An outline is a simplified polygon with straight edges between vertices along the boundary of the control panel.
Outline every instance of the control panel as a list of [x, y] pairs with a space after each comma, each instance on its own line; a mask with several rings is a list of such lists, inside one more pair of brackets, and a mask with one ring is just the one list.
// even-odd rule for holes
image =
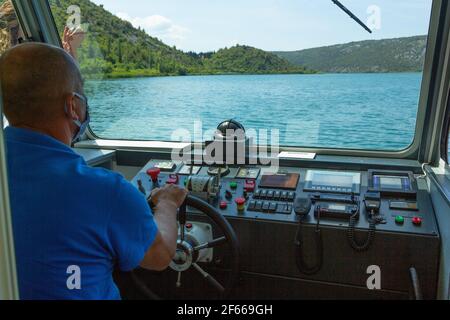
[[370, 203], [379, 203], [379, 207], [373, 217], [376, 221], [377, 230], [434, 235], [438, 233], [432, 207], [425, 186], [420, 186], [412, 173], [408, 172], [376, 171], [359, 172], [294, 168], [281, 168], [275, 173], [263, 167], [221, 167], [195, 166], [158, 160], [151, 160], [132, 181], [144, 195], [149, 196], [152, 189], [167, 184], [175, 184], [188, 189], [191, 194], [206, 201], [218, 209], [224, 216], [245, 219], [259, 219], [286, 222], [298, 222], [300, 218], [295, 209], [295, 200], [308, 198], [313, 204], [306, 219], [307, 223], [316, 224], [318, 216], [322, 225], [347, 226], [351, 217], [355, 219], [355, 228], [361, 229], [370, 228], [371, 214]]

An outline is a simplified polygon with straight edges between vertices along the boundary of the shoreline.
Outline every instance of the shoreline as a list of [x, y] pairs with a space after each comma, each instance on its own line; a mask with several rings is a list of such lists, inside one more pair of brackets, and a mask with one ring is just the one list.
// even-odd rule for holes
[[106, 74], [108, 75], [101, 74], [86, 76], [85, 79], [88, 80], [113, 80], [128, 79], [151, 78], [160, 78], [183, 77], [192, 77], [215, 76], [256, 76], [279, 75], [344, 75], [369, 75], [386, 74], [384, 75], [393, 74], [419, 74], [423, 71], [405, 71], [401, 72], [395, 71], [390, 72], [345, 72], [339, 73], [335, 72], [325, 73], [320, 72], [302, 73], [291, 72], [281, 73], [195, 73], [182, 75], [176, 74], [137, 74], [133, 75], [121, 74], [116, 75]]

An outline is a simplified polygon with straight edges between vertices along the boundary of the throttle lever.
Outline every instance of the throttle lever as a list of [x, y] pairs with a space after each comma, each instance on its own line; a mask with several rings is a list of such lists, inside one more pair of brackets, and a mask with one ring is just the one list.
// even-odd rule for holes
[[185, 225], [187, 221], [187, 215], [186, 210], [187, 204], [187, 200], [185, 200], [178, 210], [178, 221], [180, 225], [180, 237], [181, 241], [184, 241], [185, 235]]

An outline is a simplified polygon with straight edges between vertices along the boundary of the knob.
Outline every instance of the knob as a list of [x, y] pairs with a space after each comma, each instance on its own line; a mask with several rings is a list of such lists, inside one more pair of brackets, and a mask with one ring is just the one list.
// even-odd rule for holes
[[220, 202], [220, 209], [223, 210], [227, 209], [228, 205], [229, 204], [225, 201], [221, 201], [223, 202]]
[[150, 168], [152, 169], [148, 169], [146, 173], [150, 176], [153, 183], [157, 183], [158, 181], [159, 173], [160, 175], [161, 171], [159, 168]]
[[226, 190], [225, 194], [225, 198], [228, 200], [232, 200], [233, 196], [232, 192], [228, 190]]

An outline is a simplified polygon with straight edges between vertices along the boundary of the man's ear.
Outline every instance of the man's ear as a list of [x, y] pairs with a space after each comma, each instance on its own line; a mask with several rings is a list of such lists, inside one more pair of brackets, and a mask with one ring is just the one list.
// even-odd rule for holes
[[75, 96], [72, 94], [68, 94], [65, 100], [65, 109], [66, 114], [70, 119], [75, 121], [79, 121], [80, 117], [78, 114], [78, 108], [77, 108]]

